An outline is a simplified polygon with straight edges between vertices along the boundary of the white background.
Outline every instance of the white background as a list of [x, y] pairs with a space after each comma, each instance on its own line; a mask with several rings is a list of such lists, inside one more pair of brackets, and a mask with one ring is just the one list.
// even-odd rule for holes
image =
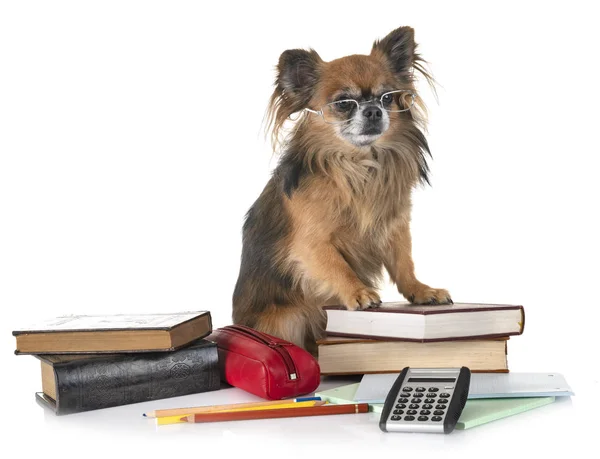
[[[0, 248], [1, 364], [3, 449], [11, 447], [52, 457], [99, 456], [109, 451], [150, 456], [155, 452], [197, 455], [229, 448], [288, 456], [296, 452], [310, 454], [309, 444], [320, 442], [314, 454], [438, 452], [461, 454], [569, 451], [591, 418], [599, 387], [597, 326], [598, 308], [598, 121], [600, 69], [597, 52], [600, 35], [591, 2], [324, 2], [195, 2], [108, 1], [0, 2]], [[230, 323], [231, 295], [238, 274], [243, 216], [263, 188], [277, 160], [260, 130], [279, 54], [287, 48], [315, 48], [324, 60], [369, 52], [373, 40], [404, 24], [414, 27], [421, 53], [440, 84], [438, 103], [424, 86], [423, 95], [429, 105], [432, 186], [415, 191], [412, 232], [417, 275], [424, 283], [449, 289], [455, 301], [517, 303], [526, 306], [526, 332], [508, 342], [510, 370], [562, 372], [577, 393], [568, 409], [550, 407], [447, 437], [383, 435], [373, 420], [345, 426], [334, 420], [294, 420], [289, 423], [214, 427], [209, 430], [157, 431], [145, 424], [128, 436], [129, 411], [114, 409], [90, 415], [55, 418], [36, 405], [33, 394], [41, 388], [38, 362], [30, 356], [15, 357], [12, 330], [36, 319], [66, 313], [157, 312], [210, 309], [216, 328]], [[393, 287], [384, 285], [383, 301], [401, 299]]]

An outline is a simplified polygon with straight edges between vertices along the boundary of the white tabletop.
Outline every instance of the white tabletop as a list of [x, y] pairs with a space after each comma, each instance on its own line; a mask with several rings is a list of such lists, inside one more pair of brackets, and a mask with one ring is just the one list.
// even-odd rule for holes
[[[214, 456], [227, 453], [226, 457], [258, 453], [262, 456], [282, 458], [330, 455], [350, 457], [374, 454], [424, 453], [429, 458], [434, 452], [457, 458], [479, 452], [489, 457], [500, 457], [509, 454], [543, 453], [568, 452], [573, 446], [592, 441], [593, 418], [600, 414], [597, 392], [599, 388], [597, 381], [575, 378], [573, 374], [568, 380], [577, 395], [558, 399], [553, 404], [464, 431], [456, 430], [449, 435], [384, 433], [378, 427], [379, 415], [375, 413], [229, 422], [205, 424], [182, 424], [157, 426], [154, 420], [141, 416], [146, 411], [167, 408], [257, 401], [261, 399], [239, 389], [227, 387], [217, 391], [62, 416], [57, 416], [35, 403], [32, 395], [19, 402], [26, 409], [16, 412], [7, 427], [13, 431], [7, 438], [9, 446], [15, 446], [32, 454], [43, 454], [48, 457], [104, 457], [108, 455], [157, 457], [164, 455]], [[357, 381], [357, 378], [331, 377], [324, 378], [319, 389], [327, 389]], [[21, 390], [14, 395], [23, 398]]]

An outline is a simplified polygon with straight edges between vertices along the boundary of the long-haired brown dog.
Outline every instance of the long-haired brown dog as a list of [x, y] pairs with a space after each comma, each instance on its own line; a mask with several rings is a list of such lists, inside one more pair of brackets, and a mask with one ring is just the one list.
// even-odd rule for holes
[[322, 336], [326, 321], [322, 306], [329, 304], [342, 304], [353, 310], [372, 307], [382, 303], [375, 289], [385, 268], [401, 294], [413, 304], [439, 304], [451, 302], [448, 291], [429, 287], [415, 278], [410, 235], [411, 190], [419, 183], [428, 183], [428, 145], [422, 131], [424, 124], [424, 106], [415, 89], [415, 70], [431, 81], [416, 50], [413, 28], [401, 27], [374, 43], [370, 55], [352, 55], [325, 63], [314, 50], [286, 50], [279, 58], [275, 88], [269, 107], [269, 116], [275, 140], [291, 114], [301, 113], [292, 132], [287, 136], [279, 163], [261, 195], [248, 211], [243, 229], [243, 245], [240, 271], [233, 297], [233, 321], [284, 339], [314, 351], [315, 340]]

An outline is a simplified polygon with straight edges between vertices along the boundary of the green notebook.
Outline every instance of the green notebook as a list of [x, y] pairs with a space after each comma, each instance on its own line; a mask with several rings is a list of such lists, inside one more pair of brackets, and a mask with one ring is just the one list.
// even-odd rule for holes
[[[552, 403], [556, 397], [531, 397], [509, 398], [479, 399], [468, 399], [455, 428], [459, 430], [469, 429], [492, 421], [507, 417], [539, 407]], [[331, 404], [349, 404], [356, 403], [353, 396], [361, 383], [356, 383], [314, 393]], [[370, 412], [382, 413], [383, 404], [369, 404]]]
[[[354, 396], [360, 384], [361, 383], [355, 383], [353, 384], [347, 385], [315, 393], [315, 396], [320, 397], [327, 402], [334, 404], [352, 404], [356, 403], [354, 400]], [[377, 413], [382, 413], [383, 404], [369, 404], [369, 411]]]
[[469, 399], [466, 403], [458, 422], [455, 428], [461, 430], [472, 428], [486, 423], [517, 414], [552, 403], [555, 399], [554, 395], [549, 397], [531, 397], [509, 398], [477, 399]]

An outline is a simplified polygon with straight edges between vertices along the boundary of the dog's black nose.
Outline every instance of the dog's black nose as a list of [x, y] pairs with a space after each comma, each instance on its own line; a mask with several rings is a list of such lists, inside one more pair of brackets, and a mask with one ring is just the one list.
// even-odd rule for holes
[[377, 121], [381, 119], [382, 117], [382, 113], [381, 109], [377, 106], [369, 106], [364, 109], [363, 114], [368, 120], [373, 121]]

